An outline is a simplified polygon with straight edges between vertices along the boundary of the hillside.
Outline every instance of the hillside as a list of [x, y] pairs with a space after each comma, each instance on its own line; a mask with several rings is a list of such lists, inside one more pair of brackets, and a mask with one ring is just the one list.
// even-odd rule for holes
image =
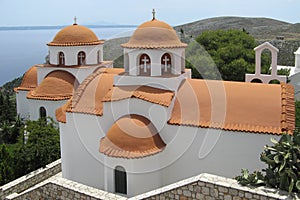
[[[279, 65], [287, 65], [294, 66], [294, 53], [300, 46], [300, 23], [294, 24], [268, 18], [258, 18], [236, 17], [217, 17], [197, 21], [181, 25], [174, 27], [179, 34], [183, 30], [186, 36], [183, 40], [188, 43], [189, 36], [196, 37], [204, 31], [206, 30], [229, 29], [238, 29], [240, 30], [245, 29], [251, 35], [256, 38], [259, 43], [266, 41], [270, 42], [279, 49], [278, 62]], [[107, 40], [104, 45], [104, 60], [115, 60], [115, 67], [123, 67], [123, 50], [120, 46], [120, 44], [125, 43], [129, 40], [129, 36], [125, 38], [119, 38]], [[21, 82], [21, 77], [2, 86], [1, 90], [2, 92], [12, 94], [13, 88], [18, 86]], [[284, 36], [285, 40], [276, 40], [276, 36]]]
[[293, 24], [281, 21], [268, 18], [258, 18], [236, 17], [217, 17], [213, 18], [205, 19], [186, 24], [174, 27], [178, 32], [182, 29], [184, 33], [189, 35], [196, 36], [200, 34], [205, 30], [230, 29], [237, 29], [241, 30], [244, 29], [248, 32], [258, 40], [272, 40], [279, 36], [284, 36], [286, 40], [295, 40], [300, 39], [300, 24]]

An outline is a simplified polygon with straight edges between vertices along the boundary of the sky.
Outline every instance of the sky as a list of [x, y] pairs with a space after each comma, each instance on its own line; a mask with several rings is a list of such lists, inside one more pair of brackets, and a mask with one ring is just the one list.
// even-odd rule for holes
[[156, 9], [156, 18], [163, 21], [167, 22], [172, 25], [178, 25], [202, 19], [220, 16], [266, 17], [294, 23], [300, 22], [300, 0], [209, 0], [205, 1], [201, 0], [105, 0], [39, 0], [0, 0], [0, 26], [24, 26], [47, 25], [68, 25], [73, 23], [74, 15], [78, 18], [77, 22], [84, 25], [93, 24], [127, 24], [138, 25], [152, 18], [152, 8]]

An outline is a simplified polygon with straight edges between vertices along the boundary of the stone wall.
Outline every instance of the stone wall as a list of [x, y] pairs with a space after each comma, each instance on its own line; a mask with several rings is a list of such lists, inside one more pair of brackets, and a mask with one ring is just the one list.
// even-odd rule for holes
[[74, 200], [88, 199], [89, 200], [118, 200], [127, 199], [127, 198], [114, 194], [85, 185], [69, 180], [62, 178], [62, 174], [60, 173], [48, 179], [29, 189], [19, 194], [15, 193], [11, 194], [12, 195], [7, 196], [5, 200], [24, 200], [22, 199], [30, 200], [51, 199]]
[[300, 198], [293, 194], [295, 196], [290, 196], [285, 192], [263, 187], [255, 188], [244, 187], [238, 184], [236, 180], [231, 179], [208, 174], [200, 174], [200, 175], [184, 180], [162, 188], [146, 193], [137, 196], [130, 199], [143, 199], [147, 200], [168, 199], [186, 200], [195, 199], [199, 199], [212, 200], [216, 199], [227, 200], [244, 200], [248, 199], [255, 200], [262, 200], [285, 199], [296, 199]]
[[39, 183], [44, 180], [45, 180], [61, 171], [61, 161], [60, 159], [56, 161], [47, 165], [43, 168], [41, 168], [30, 173], [19, 178], [0, 187], [0, 199], [4, 199], [7, 196], [12, 193], [19, 193]]
[[[203, 174], [184, 180], [178, 182], [137, 196], [129, 198], [124, 197], [91, 187], [69, 180], [63, 178], [61, 173], [51, 176], [52, 173], [56, 173], [55, 169], [60, 169], [60, 160], [49, 165], [44, 169], [35, 175], [29, 174], [23, 181], [17, 180], [7, 184], [1, 194], [1, 199], [12, 200], [29, 200], [52, 199], [78, 200], [82, 199], [97, 200], [112, 200], [123, 199], [136, 200], [140, 199], [151, 200], [161, 200], [173, 199], [182, 200], [199, 199], [212, 200], [216, 199], [231, 200], [244, 200], [248, 199], [255, 200], [293, 199], [299, 199], [296, 193], [290, 196], [285, 192], [265, 187], [251, 188], [239, 185], [236, 180], [231, 179], [208, 174]], [[43, 181], [40, 181], [47, 176], [51, 177]], [[4, 191], [8, 195], [7, 191], [10, 191], [8, 196], [4, 195]], [[24, 190], [25, 186], [30, 188]], [[35, 185], [32, 185], [36, 182], [39, 182]], [[0, 188], [3, 189], [4, 185]]]

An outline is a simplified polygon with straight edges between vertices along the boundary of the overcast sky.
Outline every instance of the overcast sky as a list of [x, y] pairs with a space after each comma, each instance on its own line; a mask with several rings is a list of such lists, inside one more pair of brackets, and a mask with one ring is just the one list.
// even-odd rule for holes
[[0, 0], [0, 26], [15, 25], [65, 25], [72, 24], [74, 16], [77, 16], [79, 24], [100, 24], [103, 22], [118, 24], [139, 24], [147, 20], [151, 19], [151, 11], [154, 7], [157, 11], [157, 18], [167, 22], [172, 25], [177, 25], [202, 19], [219, 16], [234, 16], [257, 17], [268, 17], [293, 23], [300, 23], [300, 0], [205, 0], [114, 0], [24, 0]]

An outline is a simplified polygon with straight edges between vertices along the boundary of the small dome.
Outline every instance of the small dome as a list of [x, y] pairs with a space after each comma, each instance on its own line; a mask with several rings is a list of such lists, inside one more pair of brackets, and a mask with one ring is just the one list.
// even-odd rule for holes
[[105, 137], [101, 139], [100, 144], [100, 152], [108, 156], [114, 157], [131, 158], [139, 158], [152, 155], [158, 153], [162, 151], [166, 145], [162, 140], [153, 124], [146, 118], [142, 116], [138, 115], [129, 115], [121, 118], [114, 123], [107, 133]]
[[54, 101], [65, 100], [71, 98], [73, 94], [74, 90], [78, 86], [78, 82], [74, 76], [68, 72], [64, 71], [53, 71], [45, 77], [45, 79], [33, 90], [28, 93], [27, 98], [31, 99], [46, 100], [50, 100]]
[[57, 33], [52, 42], [48, 43], [48, 46], [75, 46], [94, 45], [102, 44], [105, 43], [101, 40], [99, 40], [95, 33], [90, 29], [84, 26], [73, 24], [73, 25], [65, 27]]
[[15, 91], [22, 90], [31, 90], [37, 87], [37, 70], [36, 66], [33, 66], [24, 74], [21, 85], [19, 87], [15, 88]]
[[180, 48], [185, 47], [188, 45], [186, 44], [181, 42], [178, 37], [175, 31], [171, 26], [164, 22], [154, 19], [152, 20], [144, 23], [139, 26], [135, 31], [130, 39], [128, 43], [123, 44], [120, 46], [127, 48], [144, 48], [148, 49], [163, 48]]

